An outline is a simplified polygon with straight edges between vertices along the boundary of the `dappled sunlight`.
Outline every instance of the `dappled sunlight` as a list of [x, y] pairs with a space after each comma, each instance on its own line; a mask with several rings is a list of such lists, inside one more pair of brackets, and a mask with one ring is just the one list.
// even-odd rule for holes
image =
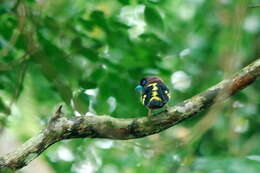
[[171, 76], [171, 82], [173, 86], [173, 88], [177, 90], [184, 91], [190, 87], [191, 83], [191, 78], [183, 71], [178, 71], [174, 72]]
[[126, 6], [121, 9], [119, 16], [120, 21], [131, 27], [128, 31], [130, 36], [130, 38], [135, 39], [145, 31], [146, 24], [144, 20], [144, 12], [145, 6], [143, 5], [138, 5], [134, 6]]

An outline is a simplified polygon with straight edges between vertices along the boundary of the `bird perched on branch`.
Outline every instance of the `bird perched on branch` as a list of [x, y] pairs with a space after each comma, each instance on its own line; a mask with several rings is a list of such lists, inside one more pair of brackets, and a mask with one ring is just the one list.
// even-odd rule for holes
[[160, 77], [156, 76], [146, 76], [141, 79], [140, 84], [135, 89], [141, 93], [141, 100], [142, 104], [146, 106], [148, 109], [148, 116], [152, 115], [152, 110], [159, 109], [163, 107], [169, 101], [170, 97], [170, 95], [169, 90]]

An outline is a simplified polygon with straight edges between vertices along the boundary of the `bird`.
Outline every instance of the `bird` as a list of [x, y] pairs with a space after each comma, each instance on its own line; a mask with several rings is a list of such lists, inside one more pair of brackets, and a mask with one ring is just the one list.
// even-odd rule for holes
[[168, 88], [164, 82], [160, 77], [156, 76], [146, 76], [141, 79], [139, 84], [137, 85], [135, 89], [140, 92], [141, 96], [141, 103], [148, 108], [148, 116], [151, 116], [153, 110], [159, 109], [165, 106], [169, 100], [170, 98], [170, 93]]

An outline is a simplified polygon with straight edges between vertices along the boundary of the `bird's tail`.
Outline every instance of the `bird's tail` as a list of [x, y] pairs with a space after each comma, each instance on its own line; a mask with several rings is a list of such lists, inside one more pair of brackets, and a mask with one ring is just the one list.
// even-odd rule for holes
[[147, 106], [151, 109], [156, 109], [160, 108], [164, 106], [164, 103], [160, 100], [151, 100], [148, 104]]

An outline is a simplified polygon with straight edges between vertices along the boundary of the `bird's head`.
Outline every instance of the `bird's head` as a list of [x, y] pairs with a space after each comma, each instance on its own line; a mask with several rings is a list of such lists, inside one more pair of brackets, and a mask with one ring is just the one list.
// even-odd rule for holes
[[139, 86], [138, 84], [136, 88], [135, 89], [135, 90], [140, 92], [143, 91], [144, 87], [145, 87], [150, 84], [153, 83], [157, 82], [158, 83], [163, 82], [163, 81], [160, 77], [156, 76], [147, 76], [143, 77], [140, 81]]

